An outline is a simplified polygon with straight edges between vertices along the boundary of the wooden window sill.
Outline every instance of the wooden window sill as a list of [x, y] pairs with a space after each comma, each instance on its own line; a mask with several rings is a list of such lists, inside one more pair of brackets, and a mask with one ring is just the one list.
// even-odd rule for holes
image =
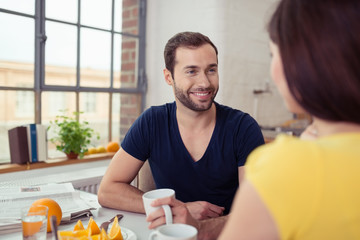
[[99, 161], [103, 160], [110, 159], [114, 156], [115, 153], [103, 153], [99, 154], [86, 155], [83, 159], [69, 159], [65, 158], [49, 159], [43, 162], [34, 163], [22, 164], [24, 165], [18, 164], [6, 164], [0, 165], [0, 174], [3, 173], [7, 173], [21, 171], [36, 169], [52, 167], [57, 166], [69, 165], [74, 164], [90, 162]]

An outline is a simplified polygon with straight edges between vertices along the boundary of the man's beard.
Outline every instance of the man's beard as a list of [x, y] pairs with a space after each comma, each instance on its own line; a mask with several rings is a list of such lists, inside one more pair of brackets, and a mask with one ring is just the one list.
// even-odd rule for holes
[[[174, 82], [175, 96], [175, 97], [186, 107], [194, 111], [206, 111], [210, 109], [214, 100], [216, 93], [211, 97], [211, 101], [206, 104], [205, 106], [198, 104], [191, 100], [188, 94], [183, 92], [180, 88], [177, 88], [175, 83]], [[212, 93], [215, 92], [213, 88], [208, 88], [205, 90], [211, 90]], [[204, 90], [203, 88], [202, 90]]]

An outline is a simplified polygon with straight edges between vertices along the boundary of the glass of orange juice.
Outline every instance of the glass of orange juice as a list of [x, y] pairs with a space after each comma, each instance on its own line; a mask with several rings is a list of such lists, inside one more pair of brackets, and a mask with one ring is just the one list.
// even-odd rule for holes
[[46, 206], [38, 205], [36, 206], [26, 207], [21, 209], [21, 216], [22, 226], [23, 240], [46, 240], [47, 234], [47, 221], [48, 207]]

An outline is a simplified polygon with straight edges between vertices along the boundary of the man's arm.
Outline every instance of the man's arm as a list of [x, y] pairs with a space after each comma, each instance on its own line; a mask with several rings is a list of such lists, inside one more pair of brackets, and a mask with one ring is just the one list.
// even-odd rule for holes
[[101, 181], [98, 193], [98, 200], [101, 206], [106, 207], [122, 210], [130, 211], [134, 212], [145, 213], [142, 201], [142, 196], [143, 192], [139, 190], [135, 187], [130, 185], [131, 183], [138, 173], [144, 162], [137, 159], [133, 157], [121, 148], [114, 156], [110, 163], [106, 172]]
[[242, 181], [243, 181], [245, 174], [245, 167], [243, 166], [239, 167], [238, 168], [238, 172], [239, 186], [240, 187]]

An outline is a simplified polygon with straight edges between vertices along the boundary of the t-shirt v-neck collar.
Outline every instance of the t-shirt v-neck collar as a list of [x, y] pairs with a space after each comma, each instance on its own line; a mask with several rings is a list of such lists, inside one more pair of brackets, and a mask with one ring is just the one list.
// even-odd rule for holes
[[194, 164], [197, 164], [203, 162], [203, 160], [206, 156], [209, 150], [209, 148], [212, 144], [214, 141], [214, 136], [215, 138], [217, 131], [218, 133], [218, 126], [219, 120], [218, 122], [219, 115], [218, 110], [217, 103], [214, 102], [216, 109], [216, 120], [214, 129], [208, 145], [202, 157], [198, 160], [197, 161], [193, 160], [182, 139], [181, 136], [177, 120], [176, 113], [177, 107], [175, 102], [174, 104], [174, 108], [172, 114], [172, 120], [175, 127], [176, 138], [179, 143], [183, 148], [186, 153], [188, 159], [186, 159], [190, 161]]

